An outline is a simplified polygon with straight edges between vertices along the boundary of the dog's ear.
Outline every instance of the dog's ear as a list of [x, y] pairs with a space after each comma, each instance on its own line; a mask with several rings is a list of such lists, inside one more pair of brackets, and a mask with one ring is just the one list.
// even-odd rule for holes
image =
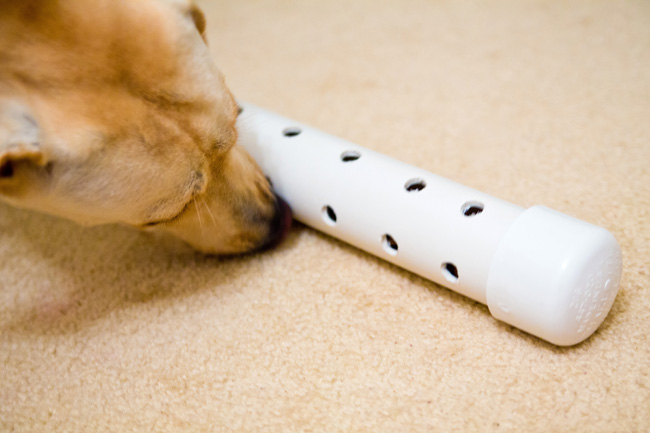
[[194, 24], [205, 43], [207, 44], [207, 39], [205, 34], [206, 26], [206, 21], [205, 16], [200, 8], [192, 1], [189, 6], [189, 13], [194, 23]]
[[31, 164], [37, 166], [43, 166], [46, 162], [41, 148], [40, 137], [40, 128], [34, 116], [27, 107], [14, 101], [0, 100], [0, 182], [5, 182], [14, 178], [16, 169], [21, 164]]
[[206, 26], [206, 19], [201, 9], [197, 6], [193, 0], [163, 0], [169, 5], [174, 8], [186, 17], [192, 21], [198, 32], [207, 45], [207, 39], [205, 34]]

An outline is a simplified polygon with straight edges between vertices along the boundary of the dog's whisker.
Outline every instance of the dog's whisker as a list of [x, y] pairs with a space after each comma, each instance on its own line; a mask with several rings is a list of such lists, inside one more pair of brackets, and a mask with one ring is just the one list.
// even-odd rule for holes
[[204, 197], [202, 197], [202, 201], [213, 223], [215, 229], [218, 229], [216, 221]]
[[204, 237], [204, 230], [202, 222], [201, 214], [201, 210], [198, 205], [196, 199], [196, 197], [193, 197], [193, 199], [195, 207], [197, 213], [197, 217], [198, 219], [202, 237]]

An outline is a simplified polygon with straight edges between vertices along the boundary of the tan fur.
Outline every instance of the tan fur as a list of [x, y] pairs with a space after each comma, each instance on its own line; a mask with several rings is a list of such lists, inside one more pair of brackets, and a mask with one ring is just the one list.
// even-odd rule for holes
[[65, 217], [83, 224], [120, 223], [169, 231], [202, 251], [213, 253], [236, 253], [258, 248], [271, 235], [269, 226], [276, 212], [275, 198], [256, 164], [236, 144], [237, 107], [204, 43], [205, 21], [200, 11], [187, 0], [0, 0], [0, 199], [19, 206]]

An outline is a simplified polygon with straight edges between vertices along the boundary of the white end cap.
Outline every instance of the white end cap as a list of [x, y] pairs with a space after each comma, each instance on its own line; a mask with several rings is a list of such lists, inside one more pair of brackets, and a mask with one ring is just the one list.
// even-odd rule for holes
[[541, 206], [537, 206], [524, 211], [508, 229], [497, 249], [488, 276], [486, 296], [490, 312], [496, 318], [557, 345], [564, 346], [577, 344], [591, 335], [601, 324], [611, 308], [619, 287], [622, 265], [620, 248], [612, 234], [604, 229]]

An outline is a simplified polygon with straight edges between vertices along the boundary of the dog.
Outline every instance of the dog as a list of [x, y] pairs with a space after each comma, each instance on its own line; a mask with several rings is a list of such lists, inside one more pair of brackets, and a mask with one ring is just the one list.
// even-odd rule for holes
[[142, 229], [164, 231], [181, 239], [203, 253], [229, 255], [261, 250], [277, 244], [285, 235], [292, 220], [287, 204], [273, 193], [270, 184], [251, 157], [237, 143], [236, 121], [239, 108], [207, 48], [204, 14], [189, 0], [0, 0], [0, 199], [12, 205], [63, 217], [84, 225], [120, 223]]

